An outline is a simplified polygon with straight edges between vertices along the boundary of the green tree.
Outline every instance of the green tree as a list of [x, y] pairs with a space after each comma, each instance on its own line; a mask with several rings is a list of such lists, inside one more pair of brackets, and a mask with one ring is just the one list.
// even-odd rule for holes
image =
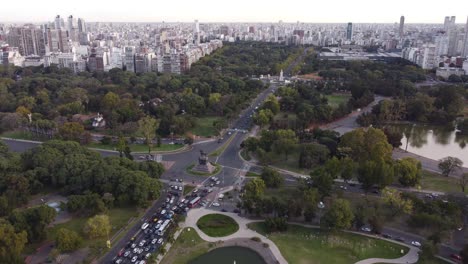
[[357, 165], [352, 159], [348, 157], [343, 157], [345, 158], [340, 159], [342, 171], [341, 174], [341, 178], [346, 182], [351, 180], [354, 176], [357, 169]]
[[468, 183], [468, 173], [463, 173], [459, 179], [458, 182], [462, 192], [465, 193], [465, 189]]
[[254, 115], [253, 119], [255, 123], [256, 124], [261, 127], [263, 127], [270, 123], [274, 115], [273, 114], [270, 109], [263, 109], [258, 112], [258, 113]]
[[330, 196], [333, 185], [333, 179], [329, 173], [323, 168], [321, 168], [314, 170], [311, 174], [311, 178], [314, 186], [317, 188], [319, 193], [321, 197]]
[[386, 188], [385, 187], [382, 191], [382, 196], [385, 203], [391, 208], [392, 212], [392, 216], [395, 216], [402, 213], [409, 214], [413, 211], [413, 204], [412, 200], [406, 199], [402, 197], [402, 193], [394, 189]]
[[342, 170], [342, 163], [335, 157], [332, 158], [328, 160], [327, 161], [324, 166], [325, 171], [334, 179], [336, 179], [341, 176]]
[[244, 186], [246, 196], [253, 198], [257, 198], [261, 197], [264, 193], [265, 189], [265, 182], [260, 178], [255, 178], [245, 184], [245, 188]]
[[83, 239], [74, 231], [64, 228], [60, 228], [57, 232], [55, 240], [56, 245], [58, 249], [62, 252], [70, 252], [78, 249], [82, 245]]
[[324, 215], [321, 220], [322, 226], [328, 229], [337, 230], [346, 229], [351, 228], [354, 217], [350, 204], [347, 200], [341, 199], [336, 199], [333, 203], [328, 211]]
[[156, 135], [156, 131], [158, 128], [159, 124], [158, 120], [155, 119], [149, 116], [146, 116], [138, 121], [138, 126], [139, 126], [138, 130], [139, 134], [143, 136], [145, 138], [145, 142], [148, 146], [148, 152], [151, 153], [151, 148], [153, 144], [153, 139], [154, 139]]
[[270, 188], [276, 188], [280, 187], [283, 183], [284, 182], [284, 178], [280, 175], [280, 173], [273, 169], [268, 167], [264, 167], [261, 176], [262, 180], [264, 181], [266, 186]]
[[463, 164], [463, 162], [459, 159], [455, 157], [449, 157], [446, 157], [440, 160], [438, 166], [444, 176], [448, 177], [450, 174], [456, 170], [460, 169]]
[[24, 247], [28, 240], [26, 231], [15, 231], [15, 228], [7, 221], [0, 219], [0, 262], [5, 263], [19, 264], [24, 262], [21, 256]]
[[339, 148], [349, 148], [351, 151], [350, 155], [353, 160], [361, 163], [367, 161], [390, 161], [392, 153], [392, 146], [387, 142], [387, 138], [382, 130], [373, 128], [369, 128], [366, 130], [362, 128], [359, 128], [343, 135], [339, 144]]
[[127, 142], [125, 138], [121, 136], [120, 136], [116, 146], [117, 151], [119, 152], [119, 156], [122, 158], [124, 156], [124, 152], [125, 152], [127, 146]]
[[328, 148], [324, 145], [319, 144], [315, 143], [309, 143], [307, 144], [301, 144], [300, 146], [299, 165], [300, 168], [306, 168], [310, 169], [311, 168], [315, 165], [322, 164], [327, 160], [330, 154], [330, 152]]
[[396, 178], [397, 176], [399, 181], [402, 185], [407, 186], [414, 186], [419, 183], [422, 173], [422, 169], [421, 162], [413, 158], [409, 157], [408, 157], [397, 161], [395, 168]]
[[75, 122], [67, 122], [63, 124], [63, 125], [59, 127], [58, 134], [61, 139], [66, 140], [81, 142], [82, 137], [84, 133], [84, 128], [82, 124]]
[[30, 208], [23, 210], [14, 210], [10, 215], [8, 219], [10, 223], [14, 226], [16, 231], [25, 230], [27, 233], [29, 242], [33, 242], [40, 241], [46, 237], [46, 229], [49, 224], [54, 220], [57, 213], [54, 209], [46, 205], [41, 205], [41, 206]]
[[93, 217], [88, 219], [84, 227], [84, 232], [90, 239], [108, 237], [109, 234], [111, 230], [111, 226], [109, 218], [107, 215], [97, 215]]
[[273, 144], [273, 148], [275, 152], [279, 154], [283, 153], [285, 156], [286, 161], [288, 159], [288, 155], [293, 151], [295, 147], [298, 142], [298, 140], [294, 131], [287, 129], [289, 130], [283, 130], [281, 129], [276, 131], [276, 139]]
[[280, 105], [276, 97], [272, 94], [270, 94], [267, 98], [263, 104], [262, 108], [265, 109], [269, 109], [275, 116], [280, 110]]
[[119, 106], [120, 99], [119, 95], [116, 94], [112, 92], [108, 92], [103, 98], [101, 102], [101, 106], [107, 111], [111, 111], [115, 109]]

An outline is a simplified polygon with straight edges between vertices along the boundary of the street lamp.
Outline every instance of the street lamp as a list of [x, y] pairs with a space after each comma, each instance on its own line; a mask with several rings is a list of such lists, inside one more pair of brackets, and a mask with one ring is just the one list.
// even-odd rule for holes
[[325, 205], [321, 200], [317, 205], [317, 206], [319, 209], [319, 227], [320, 225], [321, 218], [322, 214], [322, 211], [325, 207]]

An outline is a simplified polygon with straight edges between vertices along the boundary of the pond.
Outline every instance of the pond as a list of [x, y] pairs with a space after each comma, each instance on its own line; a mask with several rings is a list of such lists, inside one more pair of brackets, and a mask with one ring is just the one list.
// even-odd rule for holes
[[463, 166], [468, 167], [468, 136], [459, 134], [455, 129], [448, 129], [443, 127], [437, 126], [414, 125], [408, 124], [404, 125], [401, 124], [386, 126], [387, 127], [393, 128], [403, 133], [403, 137], [401, 141], [402, 145], [399, 147], [403, 149], [421, 156], [436, 160], [449, 156], [456, 157], [463, 161]]
[[223, 247], [215, 249], [189, 262], [189, 264], [243, 264], [266, 264], [262, 257], [256, 252], [248, 248], [244, 247], [234, 246], [228, 247]]

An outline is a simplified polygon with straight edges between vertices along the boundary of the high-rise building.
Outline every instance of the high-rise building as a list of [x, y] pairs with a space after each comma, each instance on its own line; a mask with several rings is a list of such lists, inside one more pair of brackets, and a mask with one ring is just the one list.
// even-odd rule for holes
[[56, 30], [62, 29], [61, 28], [61, 26], [62, 24], [60, 15], [57, 15], [55, 18], [54, 22], [54, 26]]
[[405, 17], [403, 16], [400, 17], [399, 33], [399, 37], [402, 38], [403, 38], [404, 32], [404, 27]]
[[68, 52], [69, 50], [68, 39], [67, 32], [63, 30], [59, 29], [48, 29], [47, 34], [47, 38], [48, 44], [47, 42], [48, 51], [51, 52]]
[[20, 54], [24, 56], [35, 55], [43, 56], [45, 53], [45, 41], [44, 36], [42, 30], [39, 29], [32, 25], [25, 25], [27, 26], [11, 28], [8, 34], [6, 39], [9, 46], [13, 47], [17, 47]]
[[197, 20], [195, 20], [194, 29], [195, 44], [198, 45], [200, 44], [200, 32], [199, 21]]
[[353, 34], [353, 26], [351, 22], [350, 21], [347, 25], [346, 38], [348, 40], [352, 40]]
[[135, 72], [135, 62], [134, 58], [135, 56], [136, 50], [134, 46], [128, 46], [124, 47], [124, 62], [123, 60], [124, 66], [125, 66], [127, 71], [131, 72]]
[[79, 33], [83, 33], [87, 32], [86, 24], [84, 19], [80, 18], [79, 17], [77, 23], [78, 31]]
[[462, 50], [462, 57], [468, 57], [468, 18], [467, 16], [467, 21], [465, 25], [464, 36], [464, 38]]
[[446, 17], [444, 22], [446, 22], [448, 23], [444, 24], [444, 28], [446, 28], [446, 33], [448, 37], [449, 40], [448, 45], [448, 53], [446, 53], [450, 56], [454, 56], [457, 55], [458, 32], [455, 23], [456, 16], [452, 16], [449, 20], [448, 22], [447, 21], [447, 17]]

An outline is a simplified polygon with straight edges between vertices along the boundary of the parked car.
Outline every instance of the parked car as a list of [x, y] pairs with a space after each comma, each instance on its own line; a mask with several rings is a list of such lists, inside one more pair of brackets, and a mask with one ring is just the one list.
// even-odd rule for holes
[[366, 232], [371, 232], [371, 228], [367, 227], [363, 227], [362, 226], [361, 231]]
[[131, 260], [132, 263], [136, 262], [137, 258], [137, 256], [134, 256]]
[[221, 206], [220, 205], [220, 204], [216, 202], [215, 202], [211, 204], [214, 206], [217, 207]]
[[157, 243], [160, 244], [162, 244], [163, 240], [163, 238], [159, 238], [161, 239], [158, 239]]

